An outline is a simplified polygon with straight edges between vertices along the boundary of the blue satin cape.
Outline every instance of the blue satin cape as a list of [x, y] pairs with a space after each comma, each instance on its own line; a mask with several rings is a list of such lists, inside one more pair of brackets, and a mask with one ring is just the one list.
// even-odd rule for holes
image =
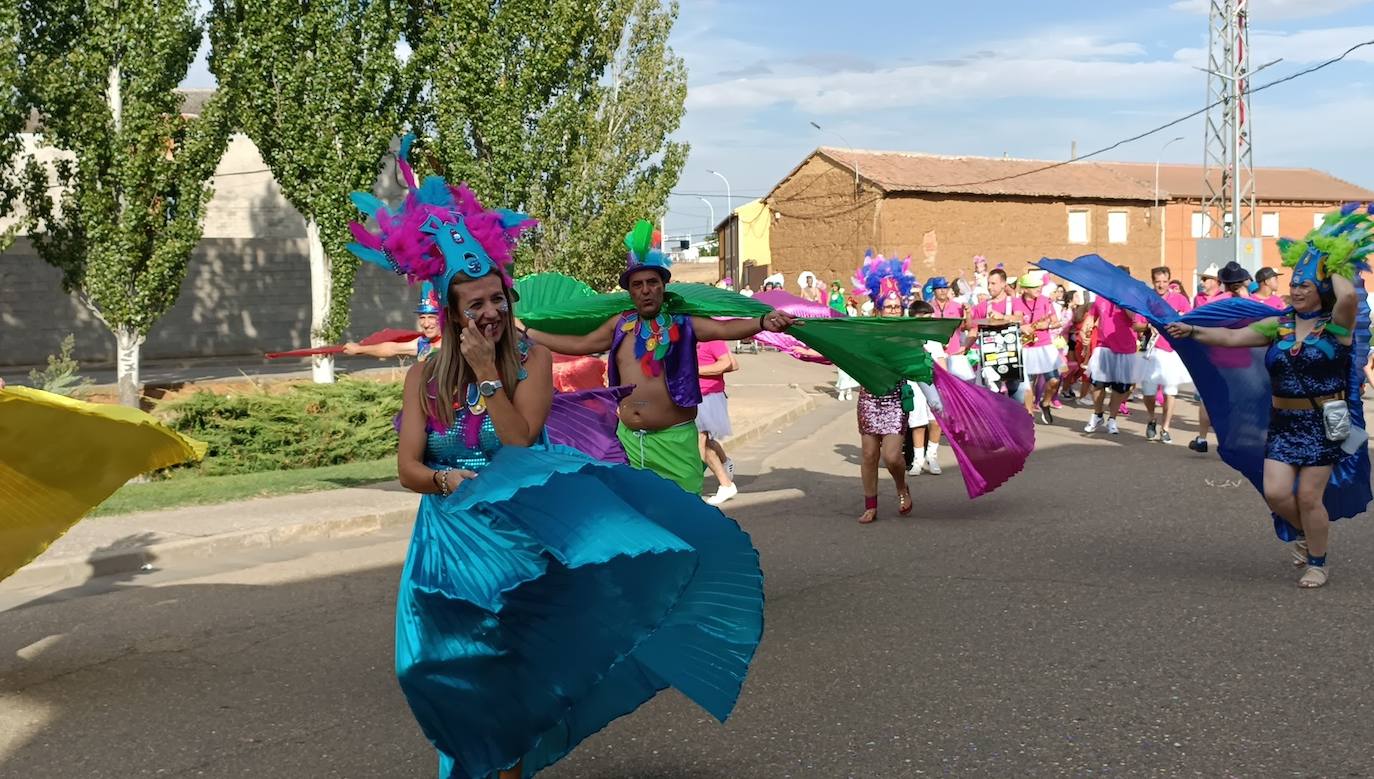
[[[1072, 261], [1044, 258], [1035, 264], [1042, 269], [1100, 295], [1119, 306], [1144, 316], [1175, 349], [1187, 368], [1207, 410], [1218, 439], [1218, 450], [1222, 460], [1238, 471], [1263, 495], [1263, 464], [1272, 398], [1269, 375], [1264, 360], [1267, 347], [1245, 348], [1207, 346], [1190, 339], [1170, 339], [1163, 328], [1174, 320], [1202, 327], [1239, 328], [1282, 313], [1258, 301], [1236, 298], [1214, 301], [1181, 316], [1149, 286], [1126, 273], [1094, 253]], [[1324, 504], [1332, 521], [1361, 514], [1371, 503], [1370, 460], [1367, 442], [1335, 465], [1324, 496]], [[1358, 304], [1353, 353], [1347, 398], [1353, 425], [1365, 427], [1361, 395], [1362, 368], [1369, 353], [1370, 312], [1360, 279], [1355, 280]], [[1275, 535], [1286, 542], [1301, 537], [1291, 525], [1274, 516]]]
[[671, 685], [722, 722], [731, 713], [762, 632], [763, 590], [758, 555], [745, 531], [719, 511], [651, 472], [602, 462], [565, 447], [501, 447], [475, 479], [465, 481], [451, 496], [423, 495], [401, 581], [396, 622], [396, 671], [406, 697], [425, 734], [440, 752], [440, 777], [485, 778], [522, 760], [526, 778], [565, 755], [578, 743]]

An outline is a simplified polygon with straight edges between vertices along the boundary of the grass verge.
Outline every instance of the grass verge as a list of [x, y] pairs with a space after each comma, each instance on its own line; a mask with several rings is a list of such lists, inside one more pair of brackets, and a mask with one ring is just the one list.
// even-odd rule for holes
[[180, 472], [164, 480], [127, 484], [91, 512], [92, 517], [219, 503], [250, 498], [329, 490], [396, 479], [396, 462], [394, 456], [375, 460], [304, 469], [215, 476], [198, 475], [192, 471]]

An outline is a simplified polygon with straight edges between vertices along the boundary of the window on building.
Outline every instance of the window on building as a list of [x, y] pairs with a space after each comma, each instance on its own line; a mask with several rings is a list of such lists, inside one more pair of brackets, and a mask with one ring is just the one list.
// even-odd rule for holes
[[1192, 214], [1191, 237], [1196, 238], [1201, 238], [1210, 236], [1212, 226], [1210, 218], [1208, 214], [1202, 211], [1194, 211]]
[[1313, 214], [1313, 227], [1320, 227], [1323, 223], [1327, 214], [1323, 212]]
[[1274, 238], [1279, 237], [1279, 214], [1276, 212], [1264, 212], [1261, 217], [1261, 237]]
[[1089, 242], [1090, 230], [1090, 214], [1089, 210], [1071, 209], [1068, 213], [1068, 242], [1075, 244], [1085, 244]]
[[1125, 211], [1108, 211], [1108, 242], [1115, 244], [1123, 244], [1127, 243], [1129, 220], [1129, 214]]

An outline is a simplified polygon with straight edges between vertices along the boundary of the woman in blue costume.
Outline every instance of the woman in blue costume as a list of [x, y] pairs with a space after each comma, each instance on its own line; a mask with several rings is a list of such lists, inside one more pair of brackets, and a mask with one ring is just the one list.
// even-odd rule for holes
[[[1223, 458], [1255, 482], [1271, 510], [1278, 538], [1293, 542], [1292, 561], [1304, 569], [1297, 583], [1304, 588], [1322, 587], [1328, 580], [1326, 561], [1330, 521], [1362, 512], [1370, 502], [1369, 461], [1358, 389], [1367, 336], [1355, 341], [1354, 332], [1366, 333], [1368, 314], [1353, 279], [1374, 246], [1374, 220], [1350, 207], [1329, 217], [1302, 242], [1280, 240], [1285, 265], [1292, 268], [1291, 307], [1274, 317], [1264, 304], [1246, 300], [1220, 300], [1180, 317], [1101, 267], [1106, 261], [1092, 255], [1072, 262], [1042, 260], [1039, 266], [1077, 282], [1146, 317], [1166, 333], [1183, 358], [1217, 426]], [[1235, 353], [1247, 359], [1220, 359]], [[1236, 350], [1224, 355], [1214, 349]]]
[[417, 189], [408, 165], [401, 166], [412, 191], [395, 214], [369, 195], [355, 195], [355, 203], [376, 220], [377, 234], [355, 224], [354, 254], [442, 289], [445, 348], [407, 373], [398, 454], [399, 481], [422, 497], [399, 591], [396, 625], [396, 669], [402, 689], [425, 735], [437, 747], [440, 777], [528, 777], [567, 754], [576, 744], [670, 685], [723, 721], [733, 708], [762, 631], [762, 580], [757, 553], [744, 532], [723, 514], [650, 472], [602, 462], [574, 450], [541, 443], [552, 400], [551, 354], [519, 335], [510, 310], [514, 297], [507, 271], [515, 236], [533, 223], [518, 213], [483, 208], [468, 190], [431, 176]]

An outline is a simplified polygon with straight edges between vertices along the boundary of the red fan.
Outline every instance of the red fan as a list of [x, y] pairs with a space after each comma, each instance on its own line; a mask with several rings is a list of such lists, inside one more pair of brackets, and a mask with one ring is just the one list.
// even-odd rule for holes
[[[369, 335], [357, 342], [361, 345], [367, 346], [385, 343], [403, 343], [413, 341], [421, 337], [421, 332], [387, 328]], [[268, 359], [277, 359], [342, 353], [344, 347], [339, 345], [294, 350], [282, 352], [268, 353], [264, 356]]]

